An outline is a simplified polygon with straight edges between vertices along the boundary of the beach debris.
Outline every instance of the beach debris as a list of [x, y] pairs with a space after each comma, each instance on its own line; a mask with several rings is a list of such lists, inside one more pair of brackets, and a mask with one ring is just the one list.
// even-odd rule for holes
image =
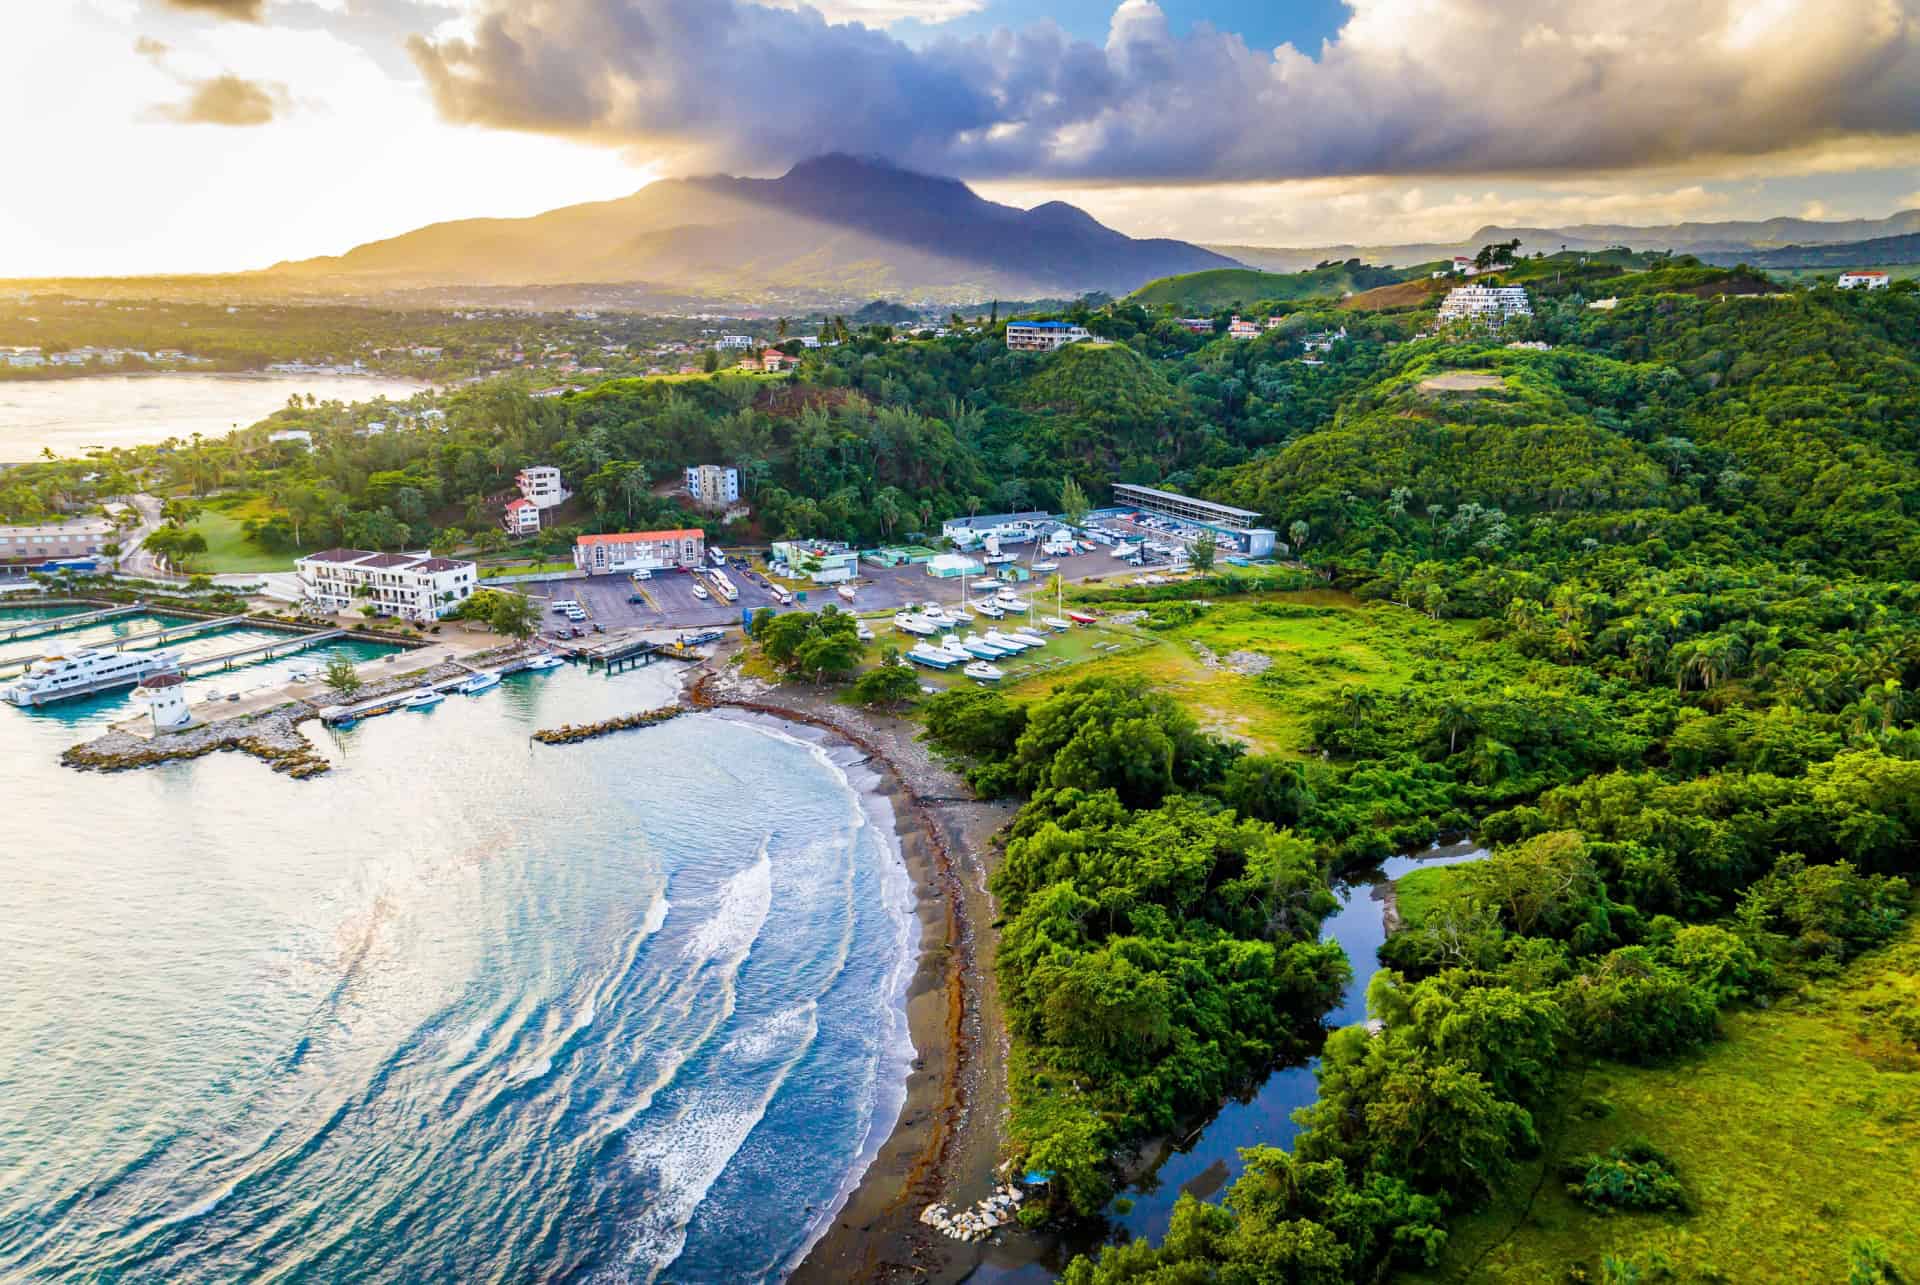
[[992, 1194], [957, 1212], [941, 1202], [930, 1204], [923, 1210], [919, 1220], [952, 1239], [969, 1242], [982, 1240], [1015, 1218], [1026, 1195], [1019, 1187], [1009, 1184], [997, 1185]]

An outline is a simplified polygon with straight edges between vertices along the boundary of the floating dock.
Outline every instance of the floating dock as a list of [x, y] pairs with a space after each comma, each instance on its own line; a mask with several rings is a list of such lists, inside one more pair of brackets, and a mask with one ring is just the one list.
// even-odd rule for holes
[[9, 642], [49, 635], [147, 611], [145, 604], [136, 604], [37, 620], [0, 628], [0, 642]]

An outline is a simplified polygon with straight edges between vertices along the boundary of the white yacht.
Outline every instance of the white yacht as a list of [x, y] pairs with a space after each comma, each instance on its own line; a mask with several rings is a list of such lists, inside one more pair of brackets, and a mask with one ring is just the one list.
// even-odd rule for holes
[[61, 655], [51, 655], [34, 662], [18, 680], [0, 689], [0, 698], [18, 706], [34, 706], [139, 684], [146, 676], [177, 671], [182, 660], [179, 652], [169, 649], [139, 650], [120, 652], [77, 647]]
[[997, 667], [983, 661], [974, 661], [964, 667], [963, 672], [966, 676], [977, 681], [990, 683], [999, 681], [1003, 676], [1003, 671]]

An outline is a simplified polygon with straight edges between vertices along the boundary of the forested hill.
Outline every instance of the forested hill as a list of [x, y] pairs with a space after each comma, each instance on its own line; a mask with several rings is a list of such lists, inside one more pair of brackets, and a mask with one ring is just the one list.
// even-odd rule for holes
[[1292, 273], [1274, 273], [1242, 268], [1216, 268], [1151, 281], [1128, 296], [1128, 302], [1151, 308], [1166, 306], [1203, 315], [1226, 309], [1252, 310], [1262, 301], [1291, 301], [1317, 297], [1334, 298], [1404, 281], [1416, 271], [1366, 265], [1356, 259]]

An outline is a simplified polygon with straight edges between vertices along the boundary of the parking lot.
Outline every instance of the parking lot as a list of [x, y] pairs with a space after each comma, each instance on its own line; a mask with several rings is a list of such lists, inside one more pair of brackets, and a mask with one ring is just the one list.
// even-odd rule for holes
[[[556, 601], [578, 601], [587, 614], [578, 627], [590, 636], [596, 623], [606, 629], [723, 626], [740, 624], [742, 609], [780, 608], [772, 586], [759, 571], [734, 564], [725, 572], [741, 595], [735, 604], [721, 600], [704, 572], [662, 571], [636, 584], [625, 573], [527, 585], [524, 590], [542, 609], [542, 633], [571, 631], [574, 622], [550, 609]], [[929, 576], [920, 564], [881, 568], [862, 563], [851, 605], [840, 597], [833, 586], [808, 586], [806, 603], [795, 602], [794, 608], [816, 610], [827, 603], [866, 614], [896, 610], [911, 602], [959, 603], [971, 584], [986, 577], [986, 572], [964, 578], [941, 579]], [[1093, 553], [1054, 558], [1038, 554], [1039, 562], [1057, 562], [1060, 574], [1072, 582], [1133, 572], [1102, 548]], [[1032, 581], [1015, 587], [1024, 594], [1038, 592], [1051, 572], [1036, 572]], [[1036, 555], [1031, 545], [1021, 550], [1023, 564], [1030, 566]], [[708, 589], [709, 595], [704, 601], [692, 592], [696, 584]]]

